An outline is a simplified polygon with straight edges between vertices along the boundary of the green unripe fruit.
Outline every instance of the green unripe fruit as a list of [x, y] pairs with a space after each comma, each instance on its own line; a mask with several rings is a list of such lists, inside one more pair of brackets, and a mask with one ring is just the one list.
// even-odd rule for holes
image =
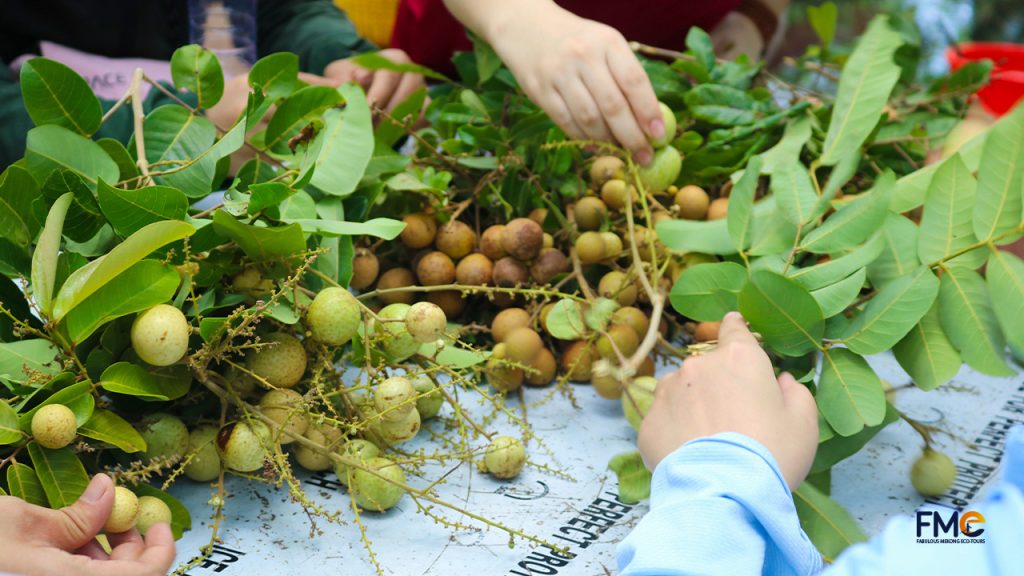
[[617, 258], [623, 252], [623, 243], [621, 237], [615, 233], [610, 231], [599, 232], [604, 244], [604, 252], [603, 259], [610, 259]]
[[384, 421], [400, 421], [405, 419], [410, 413], [415, 411], [415, 402], [416, 392], [410, 380], [402, 376], [394, 376], [383, 381], [374, 389], [373, 394], [374, 407]]
[[633, 379], [627, 386], [626, 392], [622, 394], [621, 400], [624, 414], [631, 427], [638, 432], [642, 421], [646, 415], [654, 401], [657, 381], [654, 377], [642, 376]]
[[595, 189], [601, 186], [610, 179], [616, 178], [623, 179], [625, 175], [625, 165], [623, 161], [617, 157], [611, 156], [603, 156], [595, 159], [591, 166], [589, 174], [591, 182]]
[[374, 323], [374, 332], [381, 336], [381, 346], [385, 355], [397, 362], [404, 360], [416, 353], [421, 344], [407, 331], [405, 320], [411, 307], [407, 304], [401, 303], [394, 303], [386, 306], [378, 312], [379, 321]]
[[304, 411], [298, 409], [302, 406], [302, 395], [292, 389], [279, 389], [266, 392], [259, 401], [260, 412], [275, 422], [280, 430], [273, 430], [275, 439], [282, 445], [291, 444], [295, 438], [285, 432], [301, 436], [306, 432], [309, 423]]
[[378, 425], [378, 431], [383, 440], [390, 445], [394, 445], [406, 442], [415, 438], [421, 427], [421, 419], [417, 410], [412, 409], [398, 420], [381, 419]]
[[173, 306], [160, 304], [138, 315], [132, 324], [130, 335], [133, 349], [143, 361], [155, 366], [167, 366], [175, 363], [187, 353], [189, 336], [191, 332], [188, 322], [181, 310]]
[[650, 164], [639, 168], [638, 175], [641, 182], [649, 193], [657, 193], [665, 191], [678, 178], [682, 165], [682, 156], [673, 146], [666, 146], [656, 151]]
[[189, 433], [187, 428], [180, 418], [166, 413], [155, 413], [145, 417], [140, 425], [139, 431], [147, 446], [144, 460], [149, 461], [160, 458], [175, 462], [184, 457], [188, 450], [189, 442]]
[[[344, 444], [340, 451], [343, 456], [353, 459], [364, 461], [377, 457], [380, 453], [380, 449], [370, 441], [362, 439], [354, 439]], [[348, 487], [350, 478], [355, 469], [342, 463], [335, 464], [335, 472], [340, 482]]]
[[405, 484], [405, 476], [400, 467], [389, 459], [381, 457], [375, 457], [365, 461], [366, 468], [373, 470], [375, 474], [362, 469], [355, 469], [350, 486], [351, 492], [356, 503], [360, 508], [382, 512], [392, 507], [398, 503], [404, 493], [403, 488], [395, 483]]
[[922, 454], [914, 463], [911, 470], [911, 482], [915, 489], [924, 496], [933, 497], [940, 496], [949, 490], [956, 478], [957, 473], [955, 463], [945, 454], [927, 447]]
[[435, 304], [428, 302], [418, 302], [410, 307], [405, 318], [406, 329], [415, 340], [422, 343], [435, 342], [442, 336], [447, 325], [447, 318], [443, 310]]
[[192, 456], [184, 470], [185, 475], [193, 481], [202, 482], [209, 482], [218, 477], [220, 472], [221, 462], [217, 449], [216, 439], [218, 434], [218, 429], [213, 426], [202, 426], [191, 431], [189, 435], [189, 442], [188, 451]]
[[262, 468], [266, 455], [265, 444], [269, 444], [270, 430], [266, 425], [258, 421], [229, 423], [218, 432], [217, 443], [218, 451], [225, 466], [232, 470], [240, 472], [253, 472]]
[[604, 240], [601, 233], [594, 231], [588, 231], [582, 233], [577, 239], [575, 245], [577, 256], [582, 264], [591, 264], [599, 262], [605, 259], [608, 251]]
[[257, 389], [257, 382], [252, 376], [230, 364], [224, 373], [225, 381], [234, 392], [243, 397], [252, 394]]
[[620, 306], [631, 306], [636, 302], [638, 294], [638, 290], [634, 281], [624, 272], [614, 270], [604, 275], [599, 282], [598, 291], [600, 296], [617, 301]]
[[487, 448], [484, 458], [484, 464], [487, 472], [500, 479], [508, 479], [513, 478], [521, 472], [526, 460], [526, 455], [524, 446], [518, 439], [507, 436], [498, 436], [493, 439]]
[[138, 501], [138, 515], [136, 526], [141, 535], [145, 535], [152, 526], [159, 523], [165, 523], [170, 524], [172, 520], [172, 513], [168, 505], [161, 499], [151, 496], [142, 496]]
[[421, 420], [431, 419], [437, 415], [445, 400], [441, 392], [427, 375], [421, 374], [412, 378], [411, 381], [418, 396], [416, 403], [416, 411], [419, 413]]
[[77, 434], [77, 420], [72, 410], [63, 404], [48, 404], [43, 406], [36, 411], [31, 421], [31, 429], [33, 437], [38, 444], [46, 448], [55, 449], [64, 448], [72, 442]]
[[[332, 462], [329, 456], [318, 450], [299, 444], [295, 448], [294, 452], [296, 460], [299, 465], [307, 470], [315, 472], [327, 470], [331, 468]], [[331, 443], [327, 436], [320, 431], [317, 427], [311, 427], [305, 432], [305, 437], [311, 441], [329, 448]]]
[[247, 367], [253, 373], [264, 380], [273, 388], [290, 388], [294, 386], [301, 380], [307, 365], [307, 356], [302, 344], [297, 338], [282, 332], [274, 332], [261, 337], [262, 342], [268, 345], [252, 351], [246, 357]]
[[307, 311], [306, 324], [315, 339], [324, 344], [332, 346], [341, 346], [350, 341], [355, 335], [361, 320], [359, 303], [349, 291], [339, 287], [328, 287], [320, 291], [316, 296]]
[[126, 488], [119, 486], [115, 487], [114, 502], [111, 512], [104, 525], [105, 532], [110, 533], [122, 533], [128, 531], [136, 525], [139, 513], [139, 501], [137, 497], [133, 492]]
[[668, 145], [674, 139], [677, 126], [677, 122], [675, 116], [670, 108], [666, 104], [659, 102], [662, 118], [664, 125], [664, 133], [662, 137], [658, 138], [649, 138], [651, 145], [656, 148], [661, 148]]
[[608, 210], [606, 205], [601, 199], [591, 196], [586, 196], [578, 200], [573, 207], [573, 213], [576, 225], [579, 230], [588, 231], [598, 230], [607, 216]]

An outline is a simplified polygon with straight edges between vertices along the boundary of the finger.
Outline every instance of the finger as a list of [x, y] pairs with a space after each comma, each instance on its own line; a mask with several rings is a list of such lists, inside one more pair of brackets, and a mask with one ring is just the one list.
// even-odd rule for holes
[[664, 135], [665, 128], [656, 94], [646, 73], [634, 54], [626, 47], [608, 51], [607, 60], [610, 71], [620, 89], [628, 101], [635, 117], [645, 133], [651, 137], [658, 138]]
[[589, 139], [610, 141], [612, 137], [599, 108], [592, 96], [580, 77], [574, 77], [565, 80], [555, 86], [563, 101], [569, 105], [567, 107], [575, 122]]
[[138, 561], [163, 573], [169, 569], [175, 558], [175, 542], [169, 523], [159, 523], [150, 527], [145, 537], [145, 550]]
[[553, 88], [542, 98], [535, 98], [534, 101], [545, 111], [555, 124], [559, 126], [569, 139], [576, 140], [586, 138], [586, 135], [582, 128], [577, 124], [567, 105], [560, 95]]
[[406, 100], [424, 84], [422, 76], [414, 74], [403, 74], [398, 87], [388, 103], [386, 109], [389, 113], [397, 106]]
[[395, 92], [401, 80], [401, 74], [394, 72], [381, 70], [374, 74], [373, 79], [367, 91], [367, 100], [372, 104], [377, 104], [380, 108], [385, 108], [391, 97]]
[[789, 372], [784, 372], [779, 376], [778, 381], [785, 406], [796, 413], [800, 417], [813, 424], [814, 437], [817, 437], [817, 429], [818, 423], [816, 402], [807, 387], [800, 383]]
[[728, 312], [722, 320], [719, 330], [718, 341], [719, 346], [723, 347], [728, 344], [750, 344], [757, 345], [757, 341], [747, 326], [743, 317], [737, 312]]
[[112, 534], [108, 534], [108, 540], [112, 549], [110, 558], [114, 560], [135, 560], [139, 558], [145, 549], [145, 545], [142, 537], [136, 528], [132, 529], [122, 533]]
[[89, 542], [89, 543], [74, 551], [74, 554], [81, 555], [96, 560], [104, 561], [109, 559], [109, 556], [100, 543], [94, 539]]
[[603, 66], [588, 66], [583, 70], [584, 80], [614, 138], [624, 147], [631, 151], [640, 163], [645, 165], [649, 163], [653, 153], [647, 138], [625, 96], [607, 68]]
[[39, 510], [39, 520], [32, 524], [30, 537], [62, 550], [76, 550], [88, 544], [100, 530], [108, 517], [113, 506], [114, 494], [114, 486], [112, 480], [104, 474], [97, 474], [92, 479], [84, 492], [74, 504], [57, 510]]
[[317, 86], [327, 86], [332, 87], [337, 86], [340, 84], [339, 80], [332, 78], [327, 78], [322, 76], [304, 72], [299, 72], [298, 77], [300, 80], [310, 85]]

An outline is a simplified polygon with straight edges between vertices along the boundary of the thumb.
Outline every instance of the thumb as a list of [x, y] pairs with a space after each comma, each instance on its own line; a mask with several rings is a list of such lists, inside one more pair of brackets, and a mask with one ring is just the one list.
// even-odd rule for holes
[[55, 511], [45, 517], [37, 528], [40, 538], [50, 545], [68, 551], [77, 549], [91, 541], [102, 528], [110, 514], [113, 505], [114, 495], [113, 481], [104, 474], [97, 474], [92, 479], [80, 498], [73, 504]]
[[794, 413], [811, 428], [812, 435], [816, 440], [818, 432], [818, 421], [816, 401], [808, 389], [794, 378], [790, 373], [784, 372], [778, 377], [778, 381], [785, 406]]

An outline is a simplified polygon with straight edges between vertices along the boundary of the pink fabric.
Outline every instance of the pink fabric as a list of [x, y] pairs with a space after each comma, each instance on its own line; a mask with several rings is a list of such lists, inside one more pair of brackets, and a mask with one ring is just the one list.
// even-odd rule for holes
[[[111, 58], [92, 54], [43, 40], [40, 44], [42, 56], [62, 63], [84, 77], [95, 93], [102, 99], [117, 100], [124, 96], [130, 86], [132, 74], [136, 68], [142, 68], [149, 77], [155, 81], [171, 82], [170, 62], [140, 58]], [[16, 69], [29, 57], [18, 58], [12, 67]], [[144, 98], [151, 87], [144, 83], [141, 87]]]

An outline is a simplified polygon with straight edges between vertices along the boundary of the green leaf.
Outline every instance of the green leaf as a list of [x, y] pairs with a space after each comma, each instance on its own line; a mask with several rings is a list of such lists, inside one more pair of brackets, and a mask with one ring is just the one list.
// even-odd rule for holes
[[[685, 252], [697, 252], [720, 255], [736, 254], [736, 248], [729, 234], [727, 226], [727, 218], [709, 221], [697, 221], [680, 219], [662, 221], [656, 227], [657, 236], [665, 246], [673, 250]], [[775, 209], [775, 201], [770, 197], [753, 205], [753, 225], [756, 233], [758, 225], [770, 219]]]
[[928, 267], [922, 266], [913, 274], [896, 279], [882, 288], [868, 303], [863, 313], [856, 317], [840, 339], [853, 351], [863, 355], [877, 354], [888, 350], [907, 334], [929, 310], [934, 303], [939, 290], [939, 281]]
[[28, 445], [28, 452], [36, 473], [51, 508], [56, 509], [65, 507], [74, 504], [85, 490], [90, 480], [89, 476], [77, 455], [68, 447], [55, 450], [44, 448], [33, 442]]
[[105, 224], [105, 220], [96, 201], [94, 193], [78, 175], [68, 170], [61, 169], [50, 173], [40, 189], [43, 199], [42, 203], [37, 203], [37, 208], [41, 208], [46, 205], [56, 201], [61, 196], [69, 192], [73, 194], [73, 199], [67, 210], [62, 231], [63, 236], [75, 242], [86, 242], [93, 238]]
[[290, 94], [301, 85], [298, 79], [299, 65], [299, 59], [296, 54], [287, 52], [278, 52], [266, 56], [258, 60], [249, 71], [248, 82], [251, 87], [260, 89], [266, 96], [268, 100], [275, 100]]
[[775, 146], [760, 154], [763, 161], [760, 170], [762, 174], [771, 175], [778, 166], [784, 162], [788, 162], [795, 158], [799, 158], [801, 152], [811, 136], [812, 131], [811, 116], [804, 114], [787, 123], [783, 136]]
[[673, 307], [683, 315], [698, 321], [720, 321], [725, 314], [738, 309], [737, 296], [747, 282], [747, 270], [742, 266], [732, 262], [721, 262], [700, 264], [686, 268], [677, 280], [670, 294], [670, 301]]
[[940, 323], [939, 306], [937, 301], [911, 331], [892, 348], [894, 356], [901, 366], [910, 376], [917, 387], [923, 390], [931, 390], [951, 380], [958, 372], [962, 364], [961, 356], [947, 336]]
[[868, 427], [851, 436], [833, 436], [819, 444], [811, 469], [810, 473], [814, 474], [826, 471], [841, 461], [855, 454], [869, 442], [881, 429], [900, 419], [900, 413], [892, 405], [887, 403], [884, 418], [879, 425]]
[[135, 493], [140, 496], [149, 496], [157, 498], [161, 500], [168, 505], [172, 515], [171, 524], [172, 533], [176, 539], [180, 539], [184, 531], [192, 528], [192, 520], [188, 509], [175, 498], [162, 490], [148, 484], [140, 483], [132, 487]]
[[312, 179], [312, 184], [326, 193], [337, 196], [348, 196], [356, 189], [365, 172], [374, 150], [372, 118], [368, 102], [361, 88], [353, 84], [346, 84], [338, 88], [346, 103], [344, 113], [331, 109], [323, 115], [325, 125], [316, 138], [323, 139], [322, 148]]
[[5, 237], [13, 243], [23, 248], [28, 248], [40, 227], [32, 209], [32, 203], [40, 194], [38, 185], [32, 177], [23, 167], [16, 165], [10, 165], [0, 176], [0, 237]]
[[66, 193], [56, 200], [49, 211], [46, 221], [32, 256], [32, 265], [31, 284], [33, 296], [42, 313], [49, 316], [52, 309], [53, 294], [63, 226], [67, 211], [73, 198], [73, 193]]
[[886, 220], [879, 234], [881, 248], [876, 259], [872, 258], [868, 266], [869, 279], [873, 285], [880, 288], [889, 282], [909, 274], [918, 267], [921, 263], [918, 257], [918, 227], [914, 222], [903, 216], [891, 213], [886, 216]]
[[847, 151], [860, 148], [877, 124], [892, 91], [901, 74], [901, 69], [893, 60], [894, 53], [904, 44], [901, 35], [890, 27], [888, 16], [880, 15], [873, 19], [844, 66], [838, 86], [836, 99], [821, 157], [821, 163], [826, 166], [834, 166]]
[[95, 142], [108, 154], [118, 167], [119, 171], [119, 176], [118, 181], [123, 182], [135, 178], [139, 175], [139, 170], [132, 155], [128, 152], [125, 146], [121, 141], [111, 138], [100, 138]]
[[611, 459], [607, 467], [617, 475], [619, 500], [627, 504], [632, 504], [648, 498], [650, 493], [652, 474], [646, 467], [639, 451], [619, 454]]
[[1018, 106], [990, 129], [984, 147], [978, 172], [978, 193], [973, 218], [974, 234], [980, 240], [985, 241], [1010, 231], [1021, 228], [1024, 199], [1022, 192], [1024, 179], [1024, 106]]
[[348, 59], [353, 63], [363, 68], [370, 70], [386, 70], [394, 72], [418, 74], [422, 76], [447, 83], [454, 81], [442, 74], [422, 66], [410, 63], [397, 63], [383, 56], [376, 52], [366, 52]]
[[24, 436], [18, 427], [18, 416], [16, 411], [5, 401], [0, 401], [0, 445], [8, 445], [22, 440]]
[[30, 410], [20, 415], [19, 424], [20, 429], [27, 433], [31, 433], [31, 421], [36, 412], [44, 406], [51, 404], [62, 404], [68, 407], [75, 414], [77, 426], [81, 426], [91, 417], [94, 410], [95, 400], [92, 394], [92, 383], [85, 381], [65, 387], [58, 391]]
[[555, 304], [548, 314], [546, 324], [548, 332], [555, 338], [562, 340], [576, 340], [584, 336], [586, 328], [582, 312], [578, 302], [568, 299], [562, 299]]
[[[408, 96], [405, 100], [396, 106], [391, 113], [392, 117], [402, 123], [414, 122], [418, 118], [426, 100], [427, 92], [426, 87], [421, 87]], [[403, 125], [386, 121], [381, 123], [376, 127], [375, 138], [378, 144], [390, 147], [396, 144], [406, 132]], [[484, 158], [475, 157], [471, 160], [483, 160]], [[495, 158], [491, 157], [486, 159], [493, 162]], [[460, 159], [461, 162], [468, 159]], [[493, 170], [496, 166], [489, 168]]]
[[200, 107], [208, 109], [214, 106], [222, 97], [224, 90], [224, 78], [221, 66], [214, 52], [198, 45], [192, 44], [180, 47], [174, 52], [171, 58], [171, 73], [174, 84], [179, 90], [188, 90], [196, 95]]
[[1019, 350], [1024, 350], [1024, 260], [1009, 252], [994, 249], [986, 270], [988, 287], [992, 302], [1000, 302], [1000, 309], [997, 318], [1011, 346]]
[[841, 436], [850, 436], [859, 432], [866, 426], [877, 426], [882, 422], [886, 409], [885, 393], [880, 379], [862, 357], [845, 348], [830, 348], [823, 353], [822, 368], [817, 390], [816, 399], [819, 409], [833, 430]]
[[816, 6], [808, 6], [807, 11], [807, 20], [826, 49], [833, 43], [837, 24], [838, 11], [836, 6], [833, 2], [829, 1]]
[[186, 366], [175, 366], [168, 368], [147, 370], [140, 366], [127, 362], [118, 362], [104, 370], [99, 385], [108, 391], [135, 396], [148, 400], [173, 400], [181, 397], [188, 392], [191, 382], [191, 374]]
[[739, 310], [755, 331], [760, 333], [767, 344], [782, 355], [798, 356], [818, 348], [824, 334], [825, 323], [820, 307], [807, 290], [789, 278], [766, 270], [759, 270], [752, 273], [748, 282], [738, 295]]
[[858, 196], [825, 220], [823, 224], [803, 238], [800, 249], [814, 253], [828, 254], [847, 249], [862, 243], [882, 226], [886, 216], [895, 179], [891, 172], [886, 172], [877, 182], [874, 188]]
[[292, 222], [301, 226], [304, 232], [319, 234], [323, 236], [355, 236], [366, 235], [391, 240], [397, 237], [405, 227], [405, 222], [388, 218], [375, 218], [365, 222], [354, 222], [323, 220], [311, 220], [307, 219], [293, 220]]
[[789, 274], [790, 278], [809, 290], [817, 290], [835, 283], [859, 270], [875, 260], [881, 253], [884, 246], [884, 240], [880, 234], [876, 234], [863, 245], [845, 255], [833, 258], [825, 262], [797, 270]]
[[265, 147], [270, 150], [286, 150], [287, 140], [293, 136], [314, 119], [319, 117], [323, 111], [338, 104], [341, 100], [341, 94], [334, 88], [326, 86], [308, 86], [298, 90], [284, 100], [272, 117], [267, 126], [265, 136]]
[[24, 464], [15, 462], [9, 465], [7, 472], [7, 483], [11, 496], [18, 497], [30, 504], [44, 507], [48, 505], [45, 493], [34, 470], [30, 467]]
[[715, 60], [713, 43], [708, 33], [698, 27], [694, 26], [689, 29], [685, 42], [688, 49], [696, 59], [699, 64], [708, 72], [712, 71], [715, 66]]
[[185, 220], [189, 205], [188, 198], [180, 190], [166, 186], [153, 186], [128, 190], [113, 187], [101, 180], [96, 188], [100, 207], [117, 234], [125, 238], [149, 224], [164, 220]]
[[856, 300], [866, 280], [866, 268], [862, 268], [846, 278], [837, 282], [809, 292], [818, 303], [825, 317], [829, 318], [842, 312]]
[[179, 221], [169, 220], [150, 224], [137, 231], [115, 247], [108, 253], [72, 273], [61, 288], [54, 302], [54, 318], [59, 320], [82, 301], [117, 276], [162, 246], [189, 236], [195, 232], [195, 228], [189, 224]]
[[939, 313], [942, 327], [967, 364], [980, 372], [995, 376], [1009, 376], [1015, 373], [1005, 364], [1005, 341], [994, 312], [989, 293], [981, 276], [973, 270], [951, 267], [944, 270], [940, 280]]
[[796, 158], [781, 161], [771, 176], [771, 190], [782, 216], [794, 225], [798, 226], [808, 223], [813, 217], [813, 213], [818, 200], [817, 194], [810, 179], [807, 168]]
[[744, 251], [750, 242], [752, 214], [759, 176], [762, 170], [762, 157], [754, 157], [748, 163], [743, 175], [735, 184], [730, 195], [727, 216], [727, 229], [735, 247], [739, 251]]
[[97, 180], [117, 181], [120, 171], [117, 165], [97, 143], [65, 128], [55, 125], [45, 125], [34, 128], [28, 132], [26, 139], [25, 168], [39, 182], [44, 182], [52, 171], [62, 168], [75, 172], [94, 190]]
[[[146, 116], [143, 127], [146, 160], [151, 164], [166, 163], [151, 171], [166, 171], [170, 173], [154, 176], [155, 183], [179, 189], [190, 198], [199, 198], [208, 195], [211, 191], [218, 158], [210, 152], [216, 138], [216, 127], [203, 116], [193, 114], [185, 108], [177, 105], [165, 105], [154, 110]], [[114, 182], [114, 178], [103, 177], [107, 182]]]
[[284, 226], [270, 228], [244, 224], [223, 210], [219, 210], [213, 214], [213, 226], [217, 233], [235, 242], [251, 258], [258, 260], [265, 260], [294, 257], [306, 249], [306, 244], [301, 227], [297, 224], [291, 224]]
[[251, 215], [256, 214], [270, 207], [276, 206], [280, 204], [295, 193], [295, 190], [284, 184], [279, 182], [269, 182], [267, 183], [254, 184], [249, 187], [250, 194], [251, 194], [247, 212]]
[[44, 58], [34, 58], [22, 63], [20, 71], [20, 82], [25, 108], [32, 120], [37, 126], [48, 125], [57, 125], [73, 131], [83, 136], [90, 136], [99, 129], [101, 123], [102, 109], [99, 101], [85, 80], [70, 68], [58, 62]]
[[96, 409], [89, 420], [78, 429], [80, 435], [110, 444], [128, 453], [144, 452], [147, 448], [146, 442], [134, 427], [118, 415], [108, 410]]
[[844, 549], [853, 544], [867, 540], [866, 536], [849, 513], [833, 500], [808, 483], [803, 482], [793, 494], [794, 501], [802, 528], [827, 562], [833, 562]]
[[584, 312], [584, 323], [591, 329], [597, 331], [605, 330], [609, 323], [613, 314], [620, 306], [617, 301], [609, 298], [599, 297], [588, 305]]
[[65, 316], [63, 322], [70, 340], [75, 343], [82, 342], [98, 328], [104, 324], [116, 318], [144, 310], [156, 305], [169, 301], [177, 290], [180, 280], [179, 274], [173, 266], [154, 260], [146, 259], [133, 265], [85, 299]]
[[[976, 202], [977, 183], [958, 153], [942, 164], [931, 180], [918, 231], [918, 255], [921, 262], [928, 263], [938, 262], [976, 242], [972, 221], [972, 215]], [[974, 268], [980, 266], [985, 256], [984, 249], [958, 257], [951, 262]]]
[[49, 341], [42, 339], [29, 339], [6, 343], [0, 343], [0, 378], [20, 383], [28, 380], [29, 376], [23, 372], [26, 368], [31, 371], [47, 374], [56, 374], [61, 366], [54, 361], [61, 351]]
[[445, 366], [455, 370], [461, 370], [485, 362], [489, 356], [490, 352], [461, 348], [451, 342], [438, 353], [436, 342], [424, 343], [419, 349], [418, 354], [432, 359], [437, 364]]

